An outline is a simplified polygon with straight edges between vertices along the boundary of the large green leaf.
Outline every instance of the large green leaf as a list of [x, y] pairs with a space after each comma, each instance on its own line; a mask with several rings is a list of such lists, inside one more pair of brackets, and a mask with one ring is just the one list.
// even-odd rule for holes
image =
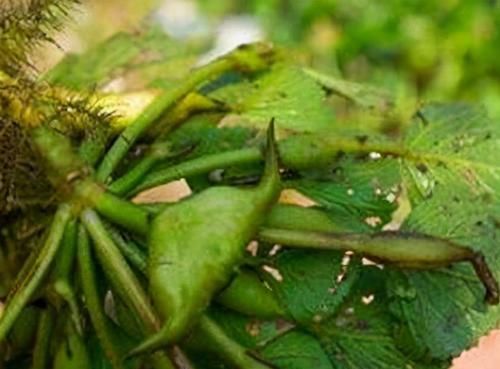
[[310, 69], [305, 68], [304, 72], [333, 93], [343, 97], [351, 101], [359, 107], [366, 109], [373, 110], [377, 112], [389, 112], [395, 105], [395, 98], [389, 91], [379, 88], [338, 78]]
[[428, 360], [423, 364], [418, 363], [406, 356], [406, 343], [394, 335], [397, 327], [393, 318], [387, 311], [387, 298], [384, 283], [387, 274], [382, 270], [373, 266], [364, 266], [350, 296], [335, 316], [324, 322], [310, 326], [310, 331], [318, 340], [328, 355], [335, 369], [389, 369], [414, 368], [428, 369], [441, 367], [441, 362]]
[[[458, 182], [465, 184], [467, 192], [474, 193], [480, 196], [491, 196], [491, 202], [498, 202], [498, 195], [500, 187], [500, 162], [498, 158], [500, 151], [500, 126], [488, 118], [484, 109], [464, 104], [432, 104], [424, 107], [419, 111], [406, 135], [404, 143], [408, 160], [403, 161], [403, 168], [407, 183], [412, 190], [410, 193], [412, 202], [419, 202], [431, 196], [434, 186], [439, 183], [453, 187]], [[462, 193], [455, 193], [459, 198]]]
[[[500, 234], [498, 223], [500, 216], [500, 202], [498, 196], [500, 189], [500, 127], [487, 118], [483, 110], [460, 104], [445, 105], [429, 105], [420, 112], [406, 138], [407, 157], [402, 163], [403, 175], [414, 207], [409, 217], [403, 225], [403, 229], [442, 237], [483, 252], [496, 277], [500, 278], [500, 249], [498, 245]], [[422, 352], [428, 352], [432, 357], [445, 358], [458, 354], [500, 322], [500, 311], [498, 307], [486, 307], [483, 301], [484, 291], [470, 265], [455, 265], [449, 268], [425, 272], [396, 272], [389, 281], [389, 289], [393, 298], [392, 309], [396, 316], [408, 325], [408, 329]]]
[[58, 85], [78, 90], [90, 90], [103, 87], [108, 83], [116, 79], [127, 90], [136, 90], [152, 84], [156, 87], [171, 87], [173, 80], [177, 80], [193, 67], [196, 60], [187, 45], [183, 45], [168, 37], [160, 27], [154, 25], [138, 33], [118, 33], [108, 39], [79, 55], [69, 54], [59, 63], [44, 75], [44, 79], [52, 84]]
[[214, 91], [211, 96], [216, 99], [222, 100], [231, 106], [238, 116], [231, 116], [228, 121], [236, 121], [242, 124], [264, 130], [271, 119], [275, 117], [276, 127], [281, 132], [311, 132], [327, 130], [331, 127], [334, 120], [333, 112], [325, 105], [325, 93], [318, 84], [298, 67], [282, 64], [278, 64], [268, 72], [258, 77], [252, 82], [245, 80], [238, 80], [238, 84], [227, 83], [219, 90]]
[[361, 160], [348, 157], [337, 162], [330, 167], [318, 173], [316, 179], [309, 174], [309, 178], [287, 182], [287, 185], [291, 186], [317, 202], [335, 217], [336, 221], [348, 231], [367, 231], [378, 229], [391, 220], [391, 216], [397, 207], [397, 199], [399, 192], [400, 175], [397, 161], [393, 159]]
[[[484, 290], [470, 265], [455, 265], [449, 268], [432, 271], [410, 272], [395, 272], [388, 286], [394, 299], [392, 306], [394, 312], [401, 321], [408, 325], [410, 331], [421, 351], [428, 351], [431, 356], [441, 358], [457, 355], [500, 322], [500, 311], [498, 307], [486, 307], [484, 303]], [[415, 207], [403, 226], [405, 230], [424, 233], [448, 238], [458, 243], [478, 249], [485, 253], [488, 263], [498, 278], [500, 277], [500, 251], [498, 247], [500, 232], [495, 221], [491, 216], [491, 206], [470, 194], [467, 198], [462, 194], [467, 190], [456, 184], [452, 192], [447, 186], [439, 184], [434, 188], [432, 198]]]
[[[260, 321], [231, 311], [223, 308], [213, 307], [210, 311], [211, 316], [220, 324], [229, 336], [275, 366], [280, 369], [307, 369], [311, 368], [326, 369], [332, 369], [330, 361], [318, 341], [314, 337], [284, 321]], [[201, 367], [205, 368], [204, 363], [210, 362], [210, 357], [199, 352], [193, 356], [195, 360]], [[207, 367], [222, 368], [226, 367], [214, 362]]]
[[314, 322], [324, 321], [336, 313], [339, 307], [349, 293], [352, 286], [357, 278], [356, 261], [347, 267], [342, 264], [343, 254], [338, 252], [326, 252], [295, 250], [289, 250], [281, 253], [277, 256], [274, 265], [279, 271], [282, 277], [279, 281], [273, 278], [268, 278], [279, 300], [294, 320], [306, 326]]
[[261, 352], [264, 357], [280, 369], [308, 369], [312, 368], [319, 369], [333, 369], [332, 365], [328, 357], [319, 343], [315, 338], [298, 330], [293, 330], [281, 336], [267, 345]]
[[69, 54], [43, 77], [50, 83], [75, 89], [85, 89], [90, 88], [100, 83], [105, 82], [112, 76], [113, 71], [125, 65], [140, 53], [140, 46], [130, 34], [122, 33], [118, 33], [81, 55]]

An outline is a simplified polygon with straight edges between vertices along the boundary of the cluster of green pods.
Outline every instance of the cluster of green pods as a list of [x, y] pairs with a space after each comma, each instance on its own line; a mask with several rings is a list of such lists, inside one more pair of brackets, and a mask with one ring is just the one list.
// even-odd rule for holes
[[[498, 286], [481, 254], [448, 241], [422, 235], [387, 232], [372, 234], [348, 234], [320, 209], [278, 204], [280, 185], [280, 166], [293, 169], [306, 168], [326, 162], [339, 150], [357, 152], [372, 150], [355, 141], [340, 143], [331, 138], [306, 134], [293, 136], [276, 144], [273, 121], [269, 126], [265, 148], [255, 147], [196, 158], [152, 173], [152, 168], [173, 153], [155, 151], [121, 176], [115, 176], [116, 169], [128, 152], [158, 118], [199, 85], [227, 71], [236, 70], [254, 72], [268, 67], [272, 60], [272, 50], [259, 44], [242, 48], [194, 71], [183, 83], [159, 96], [119, 135], [96, 166], [65, 136], [44, 124], [30, 129], [30, 136], [45, 164], [49, 179], [57, 191], [57, 208], [38, 246], [25, 261], [12, 285], [0, 318], [0, 351], [5, 358], [13, 357], [34, 336], [35, 346], [30, 358], [32, 368], [92, 368], [89, 342], [97, 341], [113, 369], [146, 367], [161, 368], [177, 368], [180, 348], [187, 338], [201, 337], [229, 366], [246, 369], [264, 369], [272, 366], [250, 355], [224, 332], [205, 312], [211, 303], [218, 303], [246, 315], [267, 319], [277, 318], [292, 319], [256, 271], [244, 264], [247, 258], [246, 248], [251, 240], [291, 247], [351, 251], [377, 262], [412, 269], [434, 268], [464, 261], [471, 262], [485, 287], [489, 303], [498, 303]], [[158, 208], [141, 206], [130, 200], [133, 194], [156, 185], [229, 166], [261, 161], [265, 160], [265, 169], [258, 184], [252, 187], [212, 186], [174, 204]], [[28, 318], [37, 323], [35, 330], [22, 326]], [[52, 340], [53, 335], [64, 339]]]

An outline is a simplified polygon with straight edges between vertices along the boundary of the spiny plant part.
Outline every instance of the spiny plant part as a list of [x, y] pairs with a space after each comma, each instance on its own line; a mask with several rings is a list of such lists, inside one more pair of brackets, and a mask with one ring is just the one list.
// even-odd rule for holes
[[69, 17], [69, 12], [79, 1], [75, 0], [7, 0], [0, 3], [0, 47], [2, 51], [0, 58], [0, 66], [2, 72], [13, 73], [17, 73], [31, 64], [28, 59], [29, 53], [43, 42], [49, 42], [54, 43], [54, 39], [51, 36], [51, 32], [62, 29], [65, 19]]
[[[499, 160], [500, 129], [481, 108], [457, 103], [423, 105], [403, 115], [391, 93], [340, 79], [292, 62], [283, 50], [265, 43], [245, 45], [202, 65], [195, 63], [201, 50], [178, 43], [154, 26], [142, 32], [118, 34], [80, 55], [69, 55], [51, 70], [39, 76], [29, 66], [29, 34], [50, 42], [50, 30], [59, 29], [74, 1], [33, 1], [7, 3], [0, 17], [0, 30], [4, 31], [13, 19], [23, 21], [0, 36], [0, 361], [7, 368], [133, 368], [352, 369], [444, 368], [459, 353], [496, 325], [498, 318], [500, 255], [498, 251], [500, 174]], [[184, 178], [193, 194], [172, 204], [160, 197], [145, 203], [146, 191]], [[127, 82], [123, 91], [110, 94], [100, 90], [115, 77]], [[384, 134], [388, 122], [401, 121], [396, 134]], [[353, 114], [336, 114], [340, 106], [348, 105]], [[368, 102], [384, 100], [383, 110]], [[286, 200], [291, 190], [299, 201]]]

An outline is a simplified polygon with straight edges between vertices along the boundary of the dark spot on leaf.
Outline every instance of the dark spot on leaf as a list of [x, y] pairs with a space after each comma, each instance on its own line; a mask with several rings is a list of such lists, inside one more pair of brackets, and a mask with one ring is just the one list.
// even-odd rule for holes
[[418, 110], [415, 114], [421, 121], [424, 126], [426, 126], [430, 123], [429, 122], [421, 110]]
[[358, 320], [356, 324], [356, 328], [358, 328], [360, 330], [365, 330], [369, 329], [369, 325], [367, 321], [365, 320]]
[[369, 135], [357, 135], [356, 137], [357, 141], [361, 144], [365, 144], [367, 141], [369, 137], [367, 136]]
[[337, 161], [341, 159], [345, 156], [345, 153], [342, 151], [338, 151], [335, 157], [335, 161], [336, 159]]
[[428, 169], [428, 167], [424, 164], [421, 163], [417, 165], [417, 169], [422, 173], [427, 173]]

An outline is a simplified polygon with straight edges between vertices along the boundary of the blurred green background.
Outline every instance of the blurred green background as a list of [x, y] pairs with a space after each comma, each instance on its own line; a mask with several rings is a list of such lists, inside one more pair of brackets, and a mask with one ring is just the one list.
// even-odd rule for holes
[[73, 26], [74, 33], [65, 48], [81, 50], [119, 29], [139, 28], [144, 20], [161, 23], [168, 33], [187, 42], [200, 41], [222, 52], [238, 43], [258, 39], [267, 39], [295, 51], [291, 55], [316, 68], [352, 80], [371, 83], [420, 100], [456, 100], [481, 102], [486, 106], [492, 117], [500, 119], [500, 2], [493, 0], [230, 0], [144, 0], [140, 2], [133, 0], [88, 0], [79, 16], [79, 26]]

